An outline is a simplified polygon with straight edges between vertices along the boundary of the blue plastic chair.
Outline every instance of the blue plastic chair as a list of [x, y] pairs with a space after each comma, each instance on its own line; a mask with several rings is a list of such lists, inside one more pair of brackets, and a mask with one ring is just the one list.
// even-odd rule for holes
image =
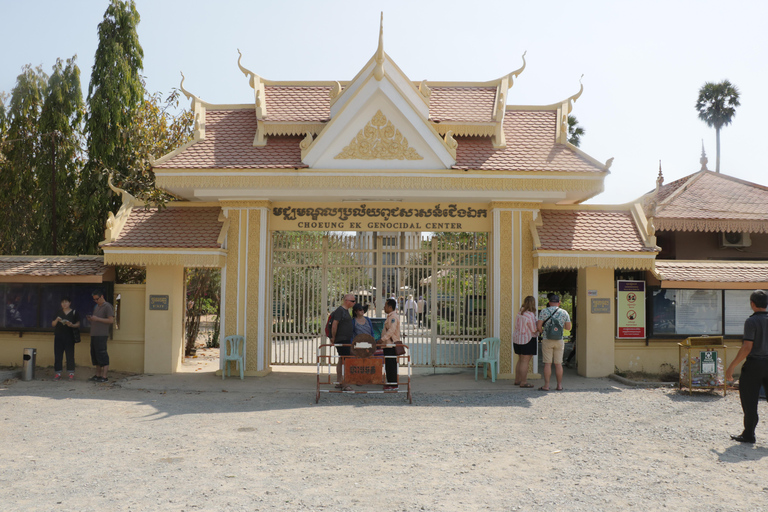
[[492, 382], [495, 382], [499, 369], [500, 338], [495, 337], [482, 339], [479, 344], [479, 356], [476, 361], [475, 366], [475, 379], [478, 380], [478, 365], [482, 364], [484, 369], [484, 379], [487, 379], [488, 368], [490, 365], [491, 371]]
[[232, 335], [225, 338], [220, 356], [223, 361], [224, 366], [222, 369], [222, 380], [224, 380], [226, 370], [227, 376], [231, 376], [231, 368], [228, 362], [231, 361], [235, 361], [239, 370], [241, 380], [244, 380], [244, 346], [245, 344], [244, 337], [240, 335]]

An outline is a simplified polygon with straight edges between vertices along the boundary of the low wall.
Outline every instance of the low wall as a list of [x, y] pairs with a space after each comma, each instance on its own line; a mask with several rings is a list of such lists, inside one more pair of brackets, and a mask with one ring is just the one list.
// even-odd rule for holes
[[[120, 296], [119, 308], [121, 321], [118, 329], [113, 329], [113, 336], [108, 343], [108, 351], [110, 358], [110, 370], [137, 373], [144, 373], [144, 360], [145, 286], [119, 284], [114, 287], [114, 297]], [[53, 332], [24, 332], [20, 338], [18, 331], [0, 331], [0, 366], [18, 367], [22, 366], [24, 348], [37, 348], [36, 367], [54, 367]], [[90, 335], [82, 332], [81, 341], [75, 348], [75, 361], [77, 367], [92, 367], [90, 355]]]
[[[36, 358], [36, 367], [53, 367], [54, 363], [53, 333], [25, 333], [20, 338], [17, 332], [0, 332], [0, 366], [21, 367], [23, 363], [23, 352], [25, 348], [33, 348], [37, 349]], [[108, 343], [108, 351], [110, 358], [110, 370], [138, 373], [143, 373], [144, 341], [124, 341], [112, 339]], [[75, 347], [75, 362], [77, 368], [92, 367], [90, 355], [90, 336], [84, 332], [81, 336], [82, 341]], [[66, 369], [66, 359], [62, 365]]]
[[[679, 371], [679, 351], [678, 344], [681, 340], [650, 339], [647, 346], [645, 340], [631, 341], [617, 339], [615, 345], [614, 364], [619, 371], [642, 372], [653, 374], [666, 373], [673, 371]], [[735, 357], [742, 344], [741, 340], [726, 340], [724, 344], [727, 347], [725, 351], [724, 364], [726, 368]], [[736, 369], [735, 374], [739, 375], [741, 364]]]

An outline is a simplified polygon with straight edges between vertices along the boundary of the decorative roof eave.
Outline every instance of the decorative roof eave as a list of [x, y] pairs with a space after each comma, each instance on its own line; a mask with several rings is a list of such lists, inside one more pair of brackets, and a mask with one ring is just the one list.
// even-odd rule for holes
[[535, 267], [539, 269], [552, 268], [559, 268], [578, 269], [590, 267], [638, 270], [653, 270], [656, 252], [630, 252], [608, 251], [604, 252], [590, 251], [553, 251], [535, 250], [533, 254]]
[[448, 131], [452, 131], [455, 136], [473, 136], [488, 137], [493, 136], [496, 130], [496, 123], [475, 123], [443, 121], [439, 123], [432, 122], [430, 123], [440, 135], [445, 135]]
[[309, 134], [317, 135], [323, 130], [326, 124], [322, 122], [271, 122], [262, 120], [258, 120], [257, 125], [257, 131], [261, 132], [265, 136], [297, 136]]
[[223, 267], [226, 262], [227, 249], [169, 249], [147, 248], [104, 248], [104, 264], [115, 265], [148, 266], [160, 265], [194, 267]]
[[682, 231], [705, 232], [735, 232], [758, 233], [768, 233], [768, 219], [764, 220], [698, 219], [666, 218], [656, 216], [654, 220], [656, 231]]

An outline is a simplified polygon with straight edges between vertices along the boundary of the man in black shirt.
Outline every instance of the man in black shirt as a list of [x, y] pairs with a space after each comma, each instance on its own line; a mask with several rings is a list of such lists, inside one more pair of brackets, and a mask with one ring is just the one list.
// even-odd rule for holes
[[745, 443], [755, 443], [755, 429], [758, 422], [758, 404], [761, 385], [768, 389], [768, 310], [768, 296], [764, 290], [757, 290], [750, 295], [750, 305], [754, 313], [745, 322], [742, 347], [726, 371], [726, 381], [732, 381], [735, 367], [742, 361], [746, 359], [742, 367], [739, 382], [739, 390], [741, 403], [744, 415], [744, 430], [739, 436], [731, 435], [732, 440]]
[[[354, 322], [350, 311], [356, 302], [354, 294], [348, 294], [344, 296], [342, 305], [337, 308], [332, 314], [331, 343], [335, 344], [339, 356], [351, 356], [351, 344]], [[345, 385], [342, 379], [342, 358], [339, 357], [337, 367], [337, 382], [336, 387], [341, 388], [345, 391], [352, 391], [351, 387]]]

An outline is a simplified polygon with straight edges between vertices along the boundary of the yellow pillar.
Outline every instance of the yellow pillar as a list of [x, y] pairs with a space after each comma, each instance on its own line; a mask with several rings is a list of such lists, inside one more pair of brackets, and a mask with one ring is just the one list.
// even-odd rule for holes
[[[604, 377], [614, 372], [615, 329], [614, 272], [613, 268], [603, 268], [589, 267], [578, 270], [577, 316], [578, 328], [576, 332], [577, 340], [576, 344], [578, 363], [578, 374], [587, 377]], [[609, 299], [610, 311], [606, 313], [592, 313], [592, 299]]]
[[[146, 266], [144, 354], [144, 372], [150, 374], [169, 374], [177, 372], [182, 362], [184, 339], [184, 266]], [[122, 322], [131, 321], [124, 317]]]
[[[520, 203], [497, 202], [492, 204], [493, 224], [493, 254], [491, 259], [493, 263], [492, 274], [493, 278], [494, 312], [491, 333], [501, 339], [499, 379], [513, 379], [516, 360], [512, 345], [512, 333], [515, 317], [526, 295], [534, 295], [533, 258], [533, 243], [530, 226], [535, 210], [530, 204]], [[529, 378], [539, 378], [530, 368]]]
[[223, 280], [224, 284], [224, 315], [223, 336], [236, 335], [243, 335], [245, 339], [245, 375], [260, 376], [270, 373], [267, 322], [267, 310], [271, 302], [268, 298], [269, 285], [268, 264], [269, 239], [267, 206], [265, 202], [240, 203], [223, 204], [227, 216], [230, 222], [227, 237], [227, 257]]

